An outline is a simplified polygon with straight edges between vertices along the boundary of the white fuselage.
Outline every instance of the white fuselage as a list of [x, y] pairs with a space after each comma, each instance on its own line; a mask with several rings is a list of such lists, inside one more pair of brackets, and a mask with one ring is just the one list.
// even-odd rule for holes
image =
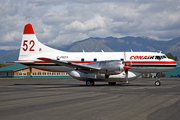
[[[118, 60], [120, 60], [122, 59], [129, 64], [131, 64], [132, 67], [131, 67], [130, 71], [141, 73], [153, 73], [170, 71], [176, 67], [176, 62], [172, 60], [167, 58], [167, 56], [165, 59], [165, 55], [161, 53], [149, 52], [125, 52], [125, 56], [124, 57], [124, 52], [55, 52], [53, 53], [41, 54], [37, 56], [32, 56], [25, 60], [30, 60], [34, 61], [35, 64], [31, 64], [32, 66], [43, 69], [54, 71], [64, 71], [68, 72], [68, 71], [73, 69], [71, 68], [57, 65], [53, 63], [49, 63], [41, 61], [40, 61], [36, 58], [41, 57], [46, 57], [60, 60], [65, 61], [82, 64], [87, 64], [92, 63], [98, 61]], [[161, 57], [161, 59], [156, 59], [157, 55]]]

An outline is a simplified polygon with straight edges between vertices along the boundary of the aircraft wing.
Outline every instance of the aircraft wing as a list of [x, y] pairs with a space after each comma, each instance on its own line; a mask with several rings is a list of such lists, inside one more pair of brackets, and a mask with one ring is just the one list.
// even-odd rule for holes
[[39, 57], [38, 59], [52, 63], [56, 63], [56, 64], [69, 67], [81, 69], [89, 71], [98, 71], [101, 69], [99, 68], [90, 66], [90, 65], [77, 64], [75, 63], [64, 61], [54, 59], [43, 57]]

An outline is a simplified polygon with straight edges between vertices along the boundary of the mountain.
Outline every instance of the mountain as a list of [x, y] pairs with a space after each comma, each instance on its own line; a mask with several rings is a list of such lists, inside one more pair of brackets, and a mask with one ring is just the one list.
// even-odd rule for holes
[[0, 50], [0, 57], [8, 53], [9, 52], [14, 51], [12, 50]]
[[[151, 38], [145, 37], [136, 37], [128, 36], [126, 37], [119, 38], [111, 37], [104, 38], [94, 37], [96, 38], [91, 37], [87, 39], [79, 41], [69, 44], [60, 46], [56, 46], [48, 45], [49, 46], [60, 50], [72, 52], [82, 52], [83, 50], [86, 52], [99, 52], [102, 50], [106, 52], [111, 52], [115, 51], [117, 52], [132, 51], [130, 50], [137, 51], [150, 51], [155, 52], [159, 50], [166, 54], [169, 52], [170, 52], [175, 56], [177, 56], [180, 61], [180, 37], [167, 41], [161, 41], [155, 40]], [[0, 63], [3, 63], [3, 61], [16, 61], [18, 58], [19, 50], [14, 50], [0, 57]]]
[[6, 61], [17, 61], [18, 59], [19, 53], [19, 49], [15, 50], [14, 50], [10, 52], [9, 52], [6, 54], [0, 57], [0, 63], [4, 63]]
[[93, 37], [83, 40], [79, 41], [69, 44], [60, 46], [56, 46], [48, 45], [49, 46], [59, 50], [73, 52], [82, 52], [83, 50], [87, 52], [92, 52], [92, 51], [96, 52], [100, 52], [102, 50], [110, 52], [111, 52], [115, 51], [113, 50], [104, 44], [102, 43], [101, 38], [91, 38]]

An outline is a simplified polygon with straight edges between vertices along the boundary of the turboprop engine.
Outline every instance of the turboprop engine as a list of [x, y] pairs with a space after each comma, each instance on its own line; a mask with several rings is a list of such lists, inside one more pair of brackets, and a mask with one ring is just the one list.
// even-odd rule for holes
[[89, 64], [87, 65], [91, 65], [89, 66], [100, 68], [99, 72], [97, 73], [101, 74], [110, 75], [120, 74], [120, 73], [124, 68], [124, 64], [123, 60], [112, 60], [108, 61], [102, 61]]

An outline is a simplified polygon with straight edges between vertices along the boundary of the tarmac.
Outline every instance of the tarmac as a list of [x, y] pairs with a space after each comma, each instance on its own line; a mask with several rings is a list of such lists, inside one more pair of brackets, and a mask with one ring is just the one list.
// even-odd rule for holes
[[95, 86], [86, 86], [85, 83], [71, 78], [44, 78], [15, 79], [0, 79], [0, 120], [180, 120], [180, 78], [161, 78], [161, 86], [154, 86], [155, 79], [151, 78], [140, 78], [130, 82], [127, 84], [118, 83], [118, 84], [114, 86], [110, 86], [105, 82], [101, 82], [95, 83]]

